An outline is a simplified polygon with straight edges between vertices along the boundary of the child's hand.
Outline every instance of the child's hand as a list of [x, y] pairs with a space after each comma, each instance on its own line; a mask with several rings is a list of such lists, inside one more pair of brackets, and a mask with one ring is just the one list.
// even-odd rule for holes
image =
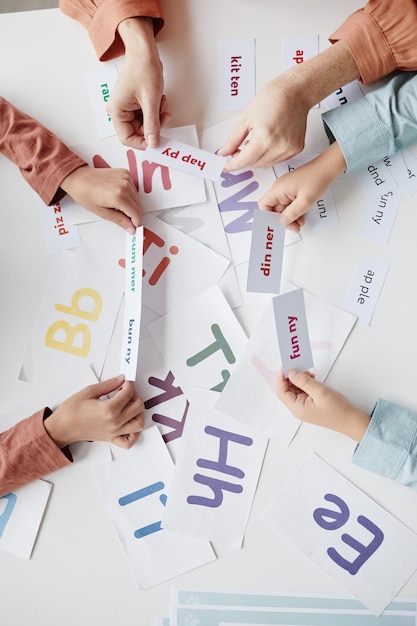
[[[72, 396], [62, 403], [44, 422], [45, 428], [50, 436], [60, 448], [78, 441], [105, 441], [124, 448], [129, 448], [136, 442], [143, 427], [144, 416], [143, 412], [144, 406], [142, 401], [135, 390], [132, 382], [124, 381], [123, 375], [87, 387]], [[112, 397], [102, 400], [102, 396], [116, 392]]]
[[279, 398], [293, 414], [297, 418], [303, 421], [335, 430], [344, 434], [358, 442], [360, 442], [370, 422], [370, 417], [352, 405], [344, 396], [325, 385], [315, 380], [312, 374], [308, 372], [301, 372], [297, 370], [291, 370], [286, 379], [281, 369], [277, 381], [277, 394]]
[[281, 213], [281, 221], [288, 229], [298, 233], [304, 224], [304, 215], [324, 194], [330, 185], [342, 174], [346, 167], [343, 155], [337, 143], [333, 143], [330, 147], [317, 157], [305, 164], [277, 179], [269, 191], [265, 193], [259, 201], [260, 208]]
[[62, 181], [60, 187], [72, 197], [77, 203], [93, 213], [120, 226], [134, 235], [136, 228], [142, 224], [142, 211], [137, 190], [128, 170], [112, 168], [93, 168], [86, 165], [75, 170]]

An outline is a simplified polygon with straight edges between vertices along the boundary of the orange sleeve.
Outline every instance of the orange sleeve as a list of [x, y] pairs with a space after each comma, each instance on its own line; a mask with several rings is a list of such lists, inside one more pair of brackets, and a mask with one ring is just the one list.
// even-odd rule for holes
[[0, 497], [45, 475], [69, 465], [72, 460], [71, 455], [67, 456], [61, 449], [60, 450], [46, 432], [43, 423], [45, 410], [42, 409], [31, 416], [19, 422], [15, 426], [0, 434]]
[[159, 0], [60, 0], [59, 5], [62, 12], [81, 23], [87, 29], [97, 55], [100, 61], [106, 61], [124, 54], [124, 45], [117, 31], [118, 26], [123, 20], [134, 17], [148, 17], [153, 18], [155, 36], [163, 26], [163, 15]]
[[47, 205], [54, 203], [61, 199], [65, 194], [60, 188], [60, 184], [66, 176], [85, 163], [82, 159], [75, 154], [52, 133], [35, 120], [17, 109], [5, 99], [0, 97], [0, 151], [20, 168], [22, 175]]
[[367, 85], [397, 69], [408, 71], [417, 71], [417, 2], [413, 0], [369, 0], [365, 7], [354, 13], [331, 35], [330, 40], [332, 44], [341, 39], [347, 44], [359, 69], [362, 82]]

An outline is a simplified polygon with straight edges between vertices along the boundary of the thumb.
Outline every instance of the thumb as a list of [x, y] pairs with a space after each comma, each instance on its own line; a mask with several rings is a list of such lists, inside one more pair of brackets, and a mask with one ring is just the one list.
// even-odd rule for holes
[[308, 395], [314, 398], [315, 396], [322, 387], [322, 383], [316, 381], [314, 377], [310, 373], [306, 372], [302, 372], [298, 370], [290, 370], [288, 373], [288, 378], [293, 385], [297, 387], [303, 391]]
[[125, 379], [124, 374], [119, 375], [92, 385], [90, 386], [91, 394], [91, 398], [99, 398], [107, 395], [119, 389], [122, 385]]
[[144, 102], [142, 106], [143, 124], [143, 133], [147, 146], [152, 147], [156, 147], [159, 145], [160, 137], [160, 128], [159, 107], [153, 104], [153, 102], [149, 103]]

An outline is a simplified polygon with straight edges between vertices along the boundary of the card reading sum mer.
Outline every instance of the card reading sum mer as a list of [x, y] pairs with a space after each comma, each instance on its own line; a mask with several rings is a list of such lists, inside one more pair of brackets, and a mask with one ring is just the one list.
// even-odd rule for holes
[[252, 235], [248, 270], [247, 291], [277, 294], [280, 294], [281, 277], [285, 235], [285, 227], [280, 221], [280, 214], [269, 211], [255, 209], [253, 215]]
[[296, 289], [273, 298], [274, 313], [279, 347], [281, 355], [283, 371], [286, 377], [290, 369], [306, 370], [314, 366], [308, 330], [304, 298], [304, 294], [302, 289]]

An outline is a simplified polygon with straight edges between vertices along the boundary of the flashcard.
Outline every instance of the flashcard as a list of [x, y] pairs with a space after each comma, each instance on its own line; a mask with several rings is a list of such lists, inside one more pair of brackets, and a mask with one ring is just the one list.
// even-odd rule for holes
[[[276, 381], [281, 362], [276, 335], [272, 298], [266, 306], [226, 386], [220, 395], [216, 405], [217, 409], [278, 441], [282, 446], [288, 446], [298, 429], [300, 423], [280, 401], [276, 394]], [[304, 290], [304, 294], [313, 358], [315, 366], [314, 372], [317, 380], [324, 381], [357, 320], [355, 316]], [[288, 289], [292, 287], [284, 283], [283, 288]]]
[[185, 425], [180, 451], [175, 467], [168, 500], [162, 522], [163, 527], [204, 539], [239, 548], [242, 544], [267, 445], [267, 438], [251, 430], [246, 426], [214, 409], [217, 392], [202, 389], [194, 389], [190, 398], [189, 418]]
[[360, 323], [369, 326], [381, 292], [389, 267], [389, 263], [385, 260], [373, 258], [363, 255], [360, 260], [344, 305], [345, 309], [356, 315]]
[[[330, 186], [324, 193], [322, 197], [309, 209], [305, 215], [306, 225], [310, 230], [324, 227], [337, 225], [339, 221], [333, 193]], [[278, 178], [305, 164], [314, 158], [317, 154], [299, 154], [291, 159], [277, 164], [273, 168]]]
[[[302, 465], [280, 490], [263, 514], [263, 518], [266, 523], [343, 586], [376, 615], [380, 615], [415, 571], [417, 566], [417, 535], [399, 521], [348, 480], [314, 454], [310, 454]], [[391, 563], [395, 563], [395, 567], [386, 567]]]
[[[205, 188], [203, 179], [166, 166], [158, 164], [148, 159], [145, 151], [134, 150], [123, 145], [117, 137], [111, 137], [106, 139], [73, 147], [74, 151], [82, 157], [86, 162], [95, 167], [100, 168], [112, 167], [128, 169], [138, 191], [142, 207], [145, 212], [165, 209], [197, 203], [205, 201]], [[178, 128], [164, 129], [165, 136], [173, 140], [180, 141], [191, 146], [198, 146], [198, 139], [195, 126], [185, 126]]]
[[[0, 406], [0, 430], [3, 432], [44, 407], [54, 410], [65, 400], [85, 387], [97, 383], [97, 379], [89, 366], [85, 364], [81, 364], [76, 370], [69, 374], [63, 374], [58, 378], [48, 381], [35, 392], [24, 398]], [[70, 448], [73, 459], [73, 464], [79, 465], [89, 465], [100, 462], [107, 462], [111, 460], [110, 448], [108, 443], [95, 441], [71, 443]], [[48, 474], [48, 478], [52, 478], [55, 473]]]
[[157, 426], [174, 462], [177, 458], [183, 432], [189, 409], [189, 401], [164, 358], [151, 337], [147, 337], [140, 342], [138, 366], [135, 386], [144, 403], [145, 428], [153, 425]]
[[43, 480], [37, 480], [10, 493], [0, 497], [0, 549], [24, 559], [30, 559], [53, 485]]
[[46, 248], [48, 254], [53, 254], [62, 249], [68, 250], [79, 246], [81, 242], [78, 227], [72, 223], [68, 212], [64, 206], [61, 206], [61, 201], [50, 206], [46, 205], [36, 193], [36, 199], [42, 232]]
[[373, 164], [355, 171], [354, 173], [363, 190], [368, 198], [380, 197], [390, 191], [394, 191], [398, 186], [396, 182], [385, 164], [383, 159]]
[[218, 180], [226, 162], [226, 157], [222, 157], [214, 153], [208, 152], [195, 147], [180, 142], [168, 137], [161, 136], [159, 146], [155, 148], [151, 147], [146, 148], [144, 153], [146, 157], [156, 163], [196, 176], [211, 180]]
[[[264, 193], [269, 190], [276, 178], [273, 168], [263, 169], [248, 169], [231, 173], [223, 172], [219, 181], [215, 181], [214, 185], [218, 206], [228, 240], [233, 262], [235, 266], [248, 261], [250, 252], [252, 224], [254, 210], [259, 208], [258, 201]], [[226, 122], [202, 131], [201, 145], [207, 150], [214, 151], [218, 150], [224, 143], [232, 129], [234, 120], [230, 120]], [[286, 243], [294, 241], [300, 238], [289, 233], [286, 237]]]
[[[401, 190], [411, 196], [417, 189], [417, 177], [408, 167], [405, 161], [405, 155], [406, 151], [402, 151], [390, 156], [385, 157], [383, 160], [385, 167], [387, 168]], [[409, 153], [408, 153], [413, 160], [414, 158], [417, 165], [417, 159]]]
[[164, 529], [161, 524], [173, 470], [173, 463], [157, 427], [151, 427], [142, 432], [138, 441], [130, 450], [114, 449], [115, 459], [112, 463], [98, 465], [93, 468], [94, 476], [106, 508], [111, 518], [140, 590], [146, 589], [210, 562], [216, 558], [209, 542]]
[[136, 377], [136, 372], [138, 356], [141, 319], [142, 297], [142, 278], [144, 229], [142, 225], [136, 229], [135, 235], [126, 234], [126, 254], [124, 308], [120, 372], [125, 375], [126, 380], [134, 381]]
[[19, 378], [33, 384], [42, 384], [55, 379], [59, 373], [75, 371], [83, 362], [89, 364], [99, 379], [121, 303], [122, 294], [92, 269], [77, 263], [72, 252], [61, 251], [55, 258], [46, 286], [43, 298], [24, 359]]
[[324, 99], [328, 109], [332, 109], [354, 101], [358, 99], [364, 97], [358, 80], [354, 80], [341, 87]]
[[[417, 189], [417, 158], [408, 150], [403, 150], [402, 155], [404, 159], [406, 165], [408, 177], [404, 180], [402, 180], [402, 188], [408, 195], [412, 195]], [[392, 157], [389, 158], [392, 159]]]
[[192, 588], [182, 589], [173, 588], [171, 592], [170, 614], [173, 626], [190, 626], [194, 618], [197, 624], [208, 626], [222, 626], [231, 624], [253, 626], [261, 626], [265, 624], [288, 626], [288, 624], [299, 624], [305, 626], [350, 626], [354, 623], [363, 626], [413, 626], [416, 615], [416, 601], [402, 598], [391, 602], [382, 617], [375, 616], [359, 602], [350, 596], [339, 597], [334, 595], [320, 596], [316, 594], [309, 594], [254, 592], [246, 590], [228, 590]]
[[252, 236], [249, 261], [247, 285], [247, 291], [277, 294], [280, 292], [281, 279], [285, 234], [285, 227], [280, 221], [280, 214], [269, 211], [254, 210]]
[[144, 219], [143, 273], [143, 303], [158, 314], [163, 315], [185, 301], [203, 291], [220, 280], [230, 263], [229, 259], [223, 257], [204, 245], [151, 214], [145, 214]]
[[303, 289], [297, 289], [280, 295], [273, 298], [273, 303], [277, 335], [283, 370], [286, 377], [290, 369], [295, 368], [303, 371], [314, 367], [309, 336]]
[[[165, 210], [158, 213], [158, 217], [162, 220], [212, 249], [219, 254], [231, 261], [231, 253], [221, 217], [219, 211], [212, 181], [205, 181], [206, 193], [206, 202], [189, 206]], [[231, 262], [218, 283], [231, 308], [237, 308], [243, 304], [242, 296], [234, 265]]]
[[103, 139], [112, 136], [116, 134], [111, 118], [106, 109], [107, 102], [118, 77], [117, 65], [113, 62], [101, 62], [99, 66], [87, 72], [85, 77], [99, 138]]
[[190, 396], [193, 387], [200, 387], [220, 392], [227, 383], [236, 362], [247, 342], [247, 338], [220, 289], [217, 285], [213, 286], [177, 307], [148, 326], [149, 332], [170, 367], [187, 398]]
[[365, 238], [380, 244], [387, 244], [395, 221], [402, 195], [402, 191], [398, 188], [385, 194], [380, 197], [368, 201], [363, 211], [359, 228], [359, 234]]
[[255, 41], [252, 37], [248, 39], [226, 40], [222, 40], [218, 42], [218, 73], [219, 81], [218, 85], [219, 101], [219, 111], [237, 111], [243, 109], [255, 95]]

